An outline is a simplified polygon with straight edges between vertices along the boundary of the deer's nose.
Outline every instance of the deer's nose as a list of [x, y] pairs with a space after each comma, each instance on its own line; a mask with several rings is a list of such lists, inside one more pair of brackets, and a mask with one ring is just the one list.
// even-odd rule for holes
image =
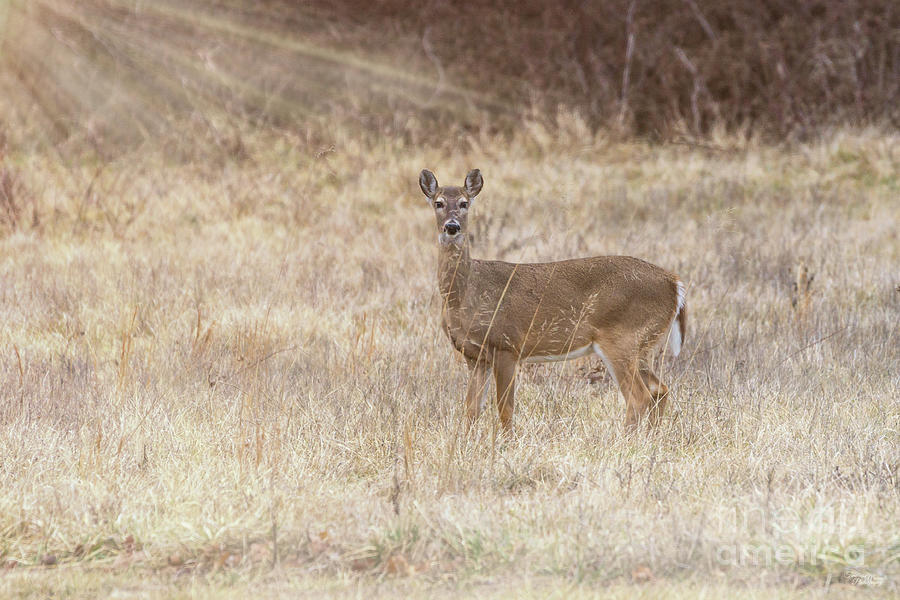
[[456, 235], [460, 230], [460, 226], [458, 222], [453, 220], [446, 222], [444, 226], [444, 230], [447, 234], [452, 235]]

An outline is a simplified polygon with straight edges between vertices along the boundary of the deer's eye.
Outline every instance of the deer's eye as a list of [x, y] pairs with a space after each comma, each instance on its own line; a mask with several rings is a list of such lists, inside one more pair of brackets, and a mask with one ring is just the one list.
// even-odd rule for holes
[[461, 207], [459, 208], [467, 209], [469, 204], [468, 201], [461, 201], [459, 205]]
[[444, 207], [444, 203], [440, 201], [436, 201], [433, 206], [437, 209], [441, 209]]

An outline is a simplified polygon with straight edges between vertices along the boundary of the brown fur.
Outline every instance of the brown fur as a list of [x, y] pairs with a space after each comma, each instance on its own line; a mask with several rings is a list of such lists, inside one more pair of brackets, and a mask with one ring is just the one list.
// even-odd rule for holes
[[649, 409], [651, 424], [657, 424], [663, 412], [668, 389], [649, 368], [649, 357], [664, 337], [677, 316], [683, 341], [685, 330], [685, 310], [677, 311], [677, 276], [640, 259], [624, 256], [604, 256], [547, 263], [514, 263], [471, 259], [466, 231], [467, 211], [462, 206], [481, 190], [481, 173], [471, 172], [464, 187], [439, 187], [431, 174], [424, 171], [419, 182], [435, 209], [439, 232], [446, 232], [445, 223], [459, 223], [459, 236], [440, 244], [438, 279], [443, 302], [441, 324], [455, 348], [465, 356], [471, 373], [466, 402], [469, 419], [477, 418], [488, 374], [493, 369], [497, 385], [497, 404], [503, 428], [511, 430], [515, 399], [515, 369], [519, 361], [561, 355], [595, 344], [602, 350], [626, 400], [626, 426], [634, 426]]

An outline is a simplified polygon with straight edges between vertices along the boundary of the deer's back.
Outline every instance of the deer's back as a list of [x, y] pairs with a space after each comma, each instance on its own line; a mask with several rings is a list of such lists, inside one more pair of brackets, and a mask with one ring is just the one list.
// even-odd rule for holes
[[457, 346], [479, 346], [482, 342], [487, 346], [514, 352], [521, 356], [562, 354], [595, 341], [599, 335], [624, 335], [634, 333], [636, 323], [651, 333], [665, 331], [674, 312], [677, 277], [663, 269], [645, 261], [628, 256], [603, 256], [546, 263], [515, 263], [473, 260], [468, 285], [456, 314], [451, 316], [450, 334]]

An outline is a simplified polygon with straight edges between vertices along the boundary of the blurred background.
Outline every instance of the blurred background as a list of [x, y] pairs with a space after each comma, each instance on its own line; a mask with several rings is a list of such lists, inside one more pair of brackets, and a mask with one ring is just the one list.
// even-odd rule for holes
[[196, 159], [196, 152], [221, 151], [240, 158], [244, 134], [262, 128], [287, 133], [302, 143], [326, 144], [337, 126], [364, 137], [390, 136], [407, 144], [435, 143], [470, 133], [508, 134], [526, 119], [552, 129], [559, 114], [577, 114], [593, 131], [658, 140], [702, 137], [717, 129], [748, 132], [774, 140], [807, 138], [837, 124], [896, 126], [900, 123], [900, 6], [893, 0], [840, 1], [746, 0], [715, 2], [701, 0], [459, 1], [404, 2], [399, 0], [306, 2], [263, 1], [13, 0], [0, 4], [0, 84], [7, 141], [22, 149], [48, 143], [65, 152], [89, 150], [105, 158], [144, 144], [170, 146], [172, 158]]

